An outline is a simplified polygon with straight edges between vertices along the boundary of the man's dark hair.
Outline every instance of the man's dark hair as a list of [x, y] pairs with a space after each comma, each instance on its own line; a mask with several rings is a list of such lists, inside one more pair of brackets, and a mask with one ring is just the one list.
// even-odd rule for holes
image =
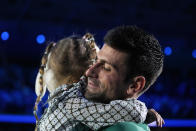
[[104, 38], [104, 43], [115, 49], [120, 51], [125, 52], [128, 54], [128, 58], [126, 63], [127, 65], [127, 74], [125, 80], [126, 81], [127, 81], [136, 76], [140, 75], [144, 76], [146, 80], [146, 84], [144, 88], [143, 92], [149, 88], [155, 81], [162, 71], [163, 65], [163, 58], [164, 56], [159, 43], [157, 39], [152, 35], [144, 31], [136, 26], [122, 26], [114, 28], [108, 31]]

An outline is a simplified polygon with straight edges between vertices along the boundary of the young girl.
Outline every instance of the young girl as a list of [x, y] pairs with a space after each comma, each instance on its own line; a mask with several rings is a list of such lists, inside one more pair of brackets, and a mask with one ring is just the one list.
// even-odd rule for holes
[[114, 124], [118, 122], [129, 121], [133, 121], [137, 123], [142, 123], [146, 120], [147, 110], [145, 104], [135, 99], [120, 100], [116, 100], [112, 101], [108, 104], [99, 103], [95, 103], [84, 98], [83, 93], [85, 91], [86, 83], [85, 77], [80, 78], [92, 63], [96, 56], [97, 47], [91, 34], [87, 33], [83, 38], [75, 37], [70, 37], [63, 39], [56, 43], [52, 43], [47, 46], [46, 50], [42, 59], [41, 65], [36, 81], [36, 93], [38, 97], [35, 104], [34, 113], [38, 121], [38, 117], [36, 115], [37, 106], [39, 102], [43, 96], [47, 87], [50, 93], [49, 102], [49, 107], [45, 111], [41, 118], [36, 124], [38, 130], [71, 130], [80, 123], [84, 124], [93, 130], [97, 130], [105, 126], [109, 126]]

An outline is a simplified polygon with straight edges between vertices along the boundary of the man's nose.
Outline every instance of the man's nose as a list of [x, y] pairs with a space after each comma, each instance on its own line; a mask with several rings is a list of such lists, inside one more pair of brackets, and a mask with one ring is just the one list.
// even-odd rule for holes
[[98, 69], [98, 64], [96, 63], [91, 66], [89, 68], [86, 72], [87, 73], [85, 73], [87, 77], [91, 77], [96, 78], [98, 77], [98, 71], [97, 73]]

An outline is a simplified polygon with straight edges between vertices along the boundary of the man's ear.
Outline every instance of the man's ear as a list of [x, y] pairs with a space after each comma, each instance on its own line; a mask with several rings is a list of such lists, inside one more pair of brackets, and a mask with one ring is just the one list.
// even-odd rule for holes
[[132, 96], [138, 95], [143, 89], [145, 85], [146, 81], [145, 77], [143, 76], [136, 76], [138, 77], [134, 77], [131, 84], [129, 86], [127, 90], [127, 95]]

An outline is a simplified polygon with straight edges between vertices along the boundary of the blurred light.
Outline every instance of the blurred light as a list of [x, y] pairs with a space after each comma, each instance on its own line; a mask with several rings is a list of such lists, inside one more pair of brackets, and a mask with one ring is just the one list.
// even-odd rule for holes
[[[165, 125], [164, 123], [163, 127], [196, 127], [196, 120], [190, 120], [176, 119], [165, 119], [164, 122], [165, 120]], [[153, 122], [149, 124], [148, 125], [148, 126], [153, 127], [157, 127], [155, 120], [154, 122]]]
[[165, 125], [162, 126], [165, 127], [196, 127], [196, 120], [186, 120], [180, 119], [182, 120], [178, 120], [172, 119], [174, 120], [165, 120]]
[[36, 40], [38, 44], [43, 44], [45, 41], [45, 36], [42, 34], [41, 34], [37, 36]]
[[157, 110], [160, 110], [161, 106], [161, 104], [160, 100], [158, 101], [157, 99], [153, 105], [153, 108]]
[[1, 39], [5, 41], [9, 39], [9, 33], [7, 32], [2, 32], [1, 35]]
[[172, 50], [171, 47], [167, 46], [168, 47], [165, 47], [164, 51], [165, 55], [169, 56], [170, 55], [172, 54]]
[[[35, 118], [34, 116], [22, 115], [14, 115], [4, 114], [0, 114], [0, 122], [13, 123], [25, 123], [34, 124], [35, 122]], [[165, 120], [165, 125], [164, 123], [163, 127], [196, 127], [196, 119], [189, 120], [183, 119], [185, 120], [181, 119], [165, 119], [164, 122]], [[151, 126], [156, 127], [156, 122], [151, 122], [153, 123], [148, 124], [148, 126], [153, 127]]]
[[0, 122], [13, 123], [35, 123], [35, 117], [34, 116], [22, 115], [14, 115], [4, 114], [0, 114]]
[[192, 53], [193, 58], [196, 58], [196, 49], [194, 49]]

